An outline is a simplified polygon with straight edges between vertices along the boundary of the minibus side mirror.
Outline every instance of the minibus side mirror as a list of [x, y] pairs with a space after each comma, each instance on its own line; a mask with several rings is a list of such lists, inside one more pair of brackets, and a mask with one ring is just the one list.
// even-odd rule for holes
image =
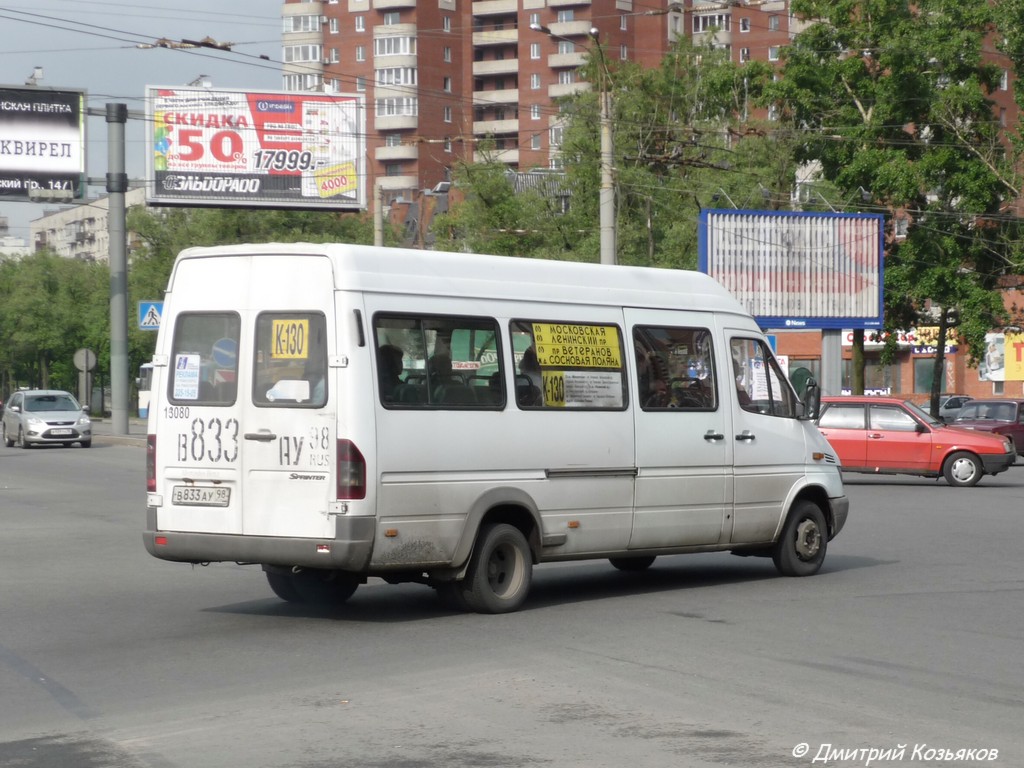
[[809, 378], [806, 383], [801, 401], [803, 408], [802, 417], [809, 420], [815, 420], [819, 414], [821, 397], [820, 387], [813, 378]]

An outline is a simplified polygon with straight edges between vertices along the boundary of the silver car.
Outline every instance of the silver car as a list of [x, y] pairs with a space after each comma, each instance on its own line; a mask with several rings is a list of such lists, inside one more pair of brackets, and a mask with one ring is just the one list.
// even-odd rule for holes
[[92, 441], [91, 420], [87, 412], [74, 396], [68, 392], [59, 390], [19, 390], [10, 395], [2, 416], [3, 442], [8, 447], [18, 445], [24, 449], [34, 444], [59, 444], [68, 446], [77, 441], [82, 447], [90, 447]]

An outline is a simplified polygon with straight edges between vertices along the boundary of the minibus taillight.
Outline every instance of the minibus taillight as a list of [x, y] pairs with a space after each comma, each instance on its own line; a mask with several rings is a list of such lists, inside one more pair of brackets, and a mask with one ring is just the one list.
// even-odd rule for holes
[[147, 436], [146, 471], [146, 478], [147, 492], [156, 492], [156, 436], [151, 434]]
[[366, 467], [364, 458], [356, 446], [349, 440], [340, 438], [337, 442], [337, 500], [349, 500], [364, 499], [366, 494]]

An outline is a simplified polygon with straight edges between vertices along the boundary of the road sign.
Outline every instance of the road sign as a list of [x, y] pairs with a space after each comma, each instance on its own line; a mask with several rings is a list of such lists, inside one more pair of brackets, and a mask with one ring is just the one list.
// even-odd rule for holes
[[155, 331], [159, 330], [163, 309], [163, 301], [138, 301], [138, 328], [141, 330], [150, 330]]

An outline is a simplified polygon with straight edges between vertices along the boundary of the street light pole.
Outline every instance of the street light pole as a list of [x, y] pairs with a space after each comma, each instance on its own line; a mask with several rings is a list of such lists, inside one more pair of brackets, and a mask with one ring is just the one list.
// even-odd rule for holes
[[[592, 28], [588, 31], [596, 47], [599, 60], [598, 88], [599, 94], [600, 172], [601, 176], [599, 202], [600, 263], [612, 265], [617, 263], [617, 236], [615, 194], [613, 172], [613, 145], [612, 128], [613, 106], [607, 63], [598, 36], [598, 29]], [[563, 39], [549, 28], [535, 23], [530, 25], [531, 30], [543, 32], [552, 37]]]

